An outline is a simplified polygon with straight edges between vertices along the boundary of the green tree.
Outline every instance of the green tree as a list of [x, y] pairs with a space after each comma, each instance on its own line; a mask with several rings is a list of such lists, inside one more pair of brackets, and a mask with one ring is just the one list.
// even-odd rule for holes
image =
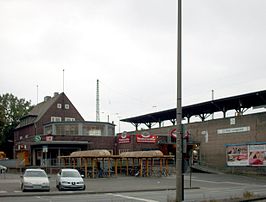
[[13, 95], [13, 94], [5, 93], [7, 94], [0, 95], [0, 148], [5, 151], [8, 157], [12, 157], [13, 148], [13, 144], [10, 144], [11, 140], [13, 140], [13, 133], [15, 128], [19, 123], [20, 118], [26, 115], [32, 109], [31, 102], [24, 99], [20, 99]]

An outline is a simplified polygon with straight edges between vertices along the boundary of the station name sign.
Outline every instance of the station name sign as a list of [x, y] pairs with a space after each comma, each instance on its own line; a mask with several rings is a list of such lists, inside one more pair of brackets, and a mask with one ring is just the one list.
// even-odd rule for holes
[[246, 132], [250, 131], [250, 126], [246, 126], [246, 127], [231, 128], [222, 129], [218, 129], [217, 132], [217, 134], [224, 134], [235, 133]]

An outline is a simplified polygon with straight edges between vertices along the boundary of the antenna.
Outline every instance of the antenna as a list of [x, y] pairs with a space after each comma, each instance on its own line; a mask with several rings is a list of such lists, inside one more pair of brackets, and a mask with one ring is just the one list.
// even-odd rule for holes
[[63, 68], [63, 93], [64, 91], [64, 72], [65, 70]]
[[37, 103], [35, 104], [38, 104], [38, 85], [36, 86], [37, 88]]
[[97, 79], [96, 94], [96, 122], [100, 122], [100, 109], [98, 108], [100, 108], [99, 104], [100, 106], [99, 101], [99, 80]]

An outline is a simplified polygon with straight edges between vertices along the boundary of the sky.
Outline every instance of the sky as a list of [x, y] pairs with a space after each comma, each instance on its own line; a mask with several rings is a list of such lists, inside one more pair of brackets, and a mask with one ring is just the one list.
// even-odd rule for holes
[[[176, 108], [177, 75], [177, 0], [20, 0], [0, 0], [0, 94], [11, 93], [20, 98], [24, 98], [34, 104], [42, 101], [45, 96], [64, 91], [86, 121], [96, 121], [96, 82], [99, 78], [100, 112], [100, 121], [113, 121], [117, 126], [115, 131], [135, 130], [130, 123], [118, 122], [122, 119], [164, 110]], [[266, 39], [266, 0], [184, 0], [182, 10], [182, 105], [185, 106], [211, 100], [213, 89], [215, 99], [248, 93], [266, 89], [266, 59], [265, 55]]]

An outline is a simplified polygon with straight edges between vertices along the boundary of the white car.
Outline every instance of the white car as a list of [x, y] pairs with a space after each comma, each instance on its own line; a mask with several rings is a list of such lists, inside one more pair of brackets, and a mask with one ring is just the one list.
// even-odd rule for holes
[[59, 191], [64, 190], [85, 190], [86, 186], [85, 187], [84, 181], [82, 177], [77, 169], [62, 169], [58, 172], [56, 180], [56, 187], [57, 187]]
[[0, 165], [0, 173], [6, 173], [7, 171], [7, 167], [6, 167], [2, 165]]
[[49, 179], [46, 173], [43, 169], [26, 169], [23, 176], [21, 176], [21, 189], [23, 192], [26, 191], [35, 190], [50, 191], [50, 184]]

